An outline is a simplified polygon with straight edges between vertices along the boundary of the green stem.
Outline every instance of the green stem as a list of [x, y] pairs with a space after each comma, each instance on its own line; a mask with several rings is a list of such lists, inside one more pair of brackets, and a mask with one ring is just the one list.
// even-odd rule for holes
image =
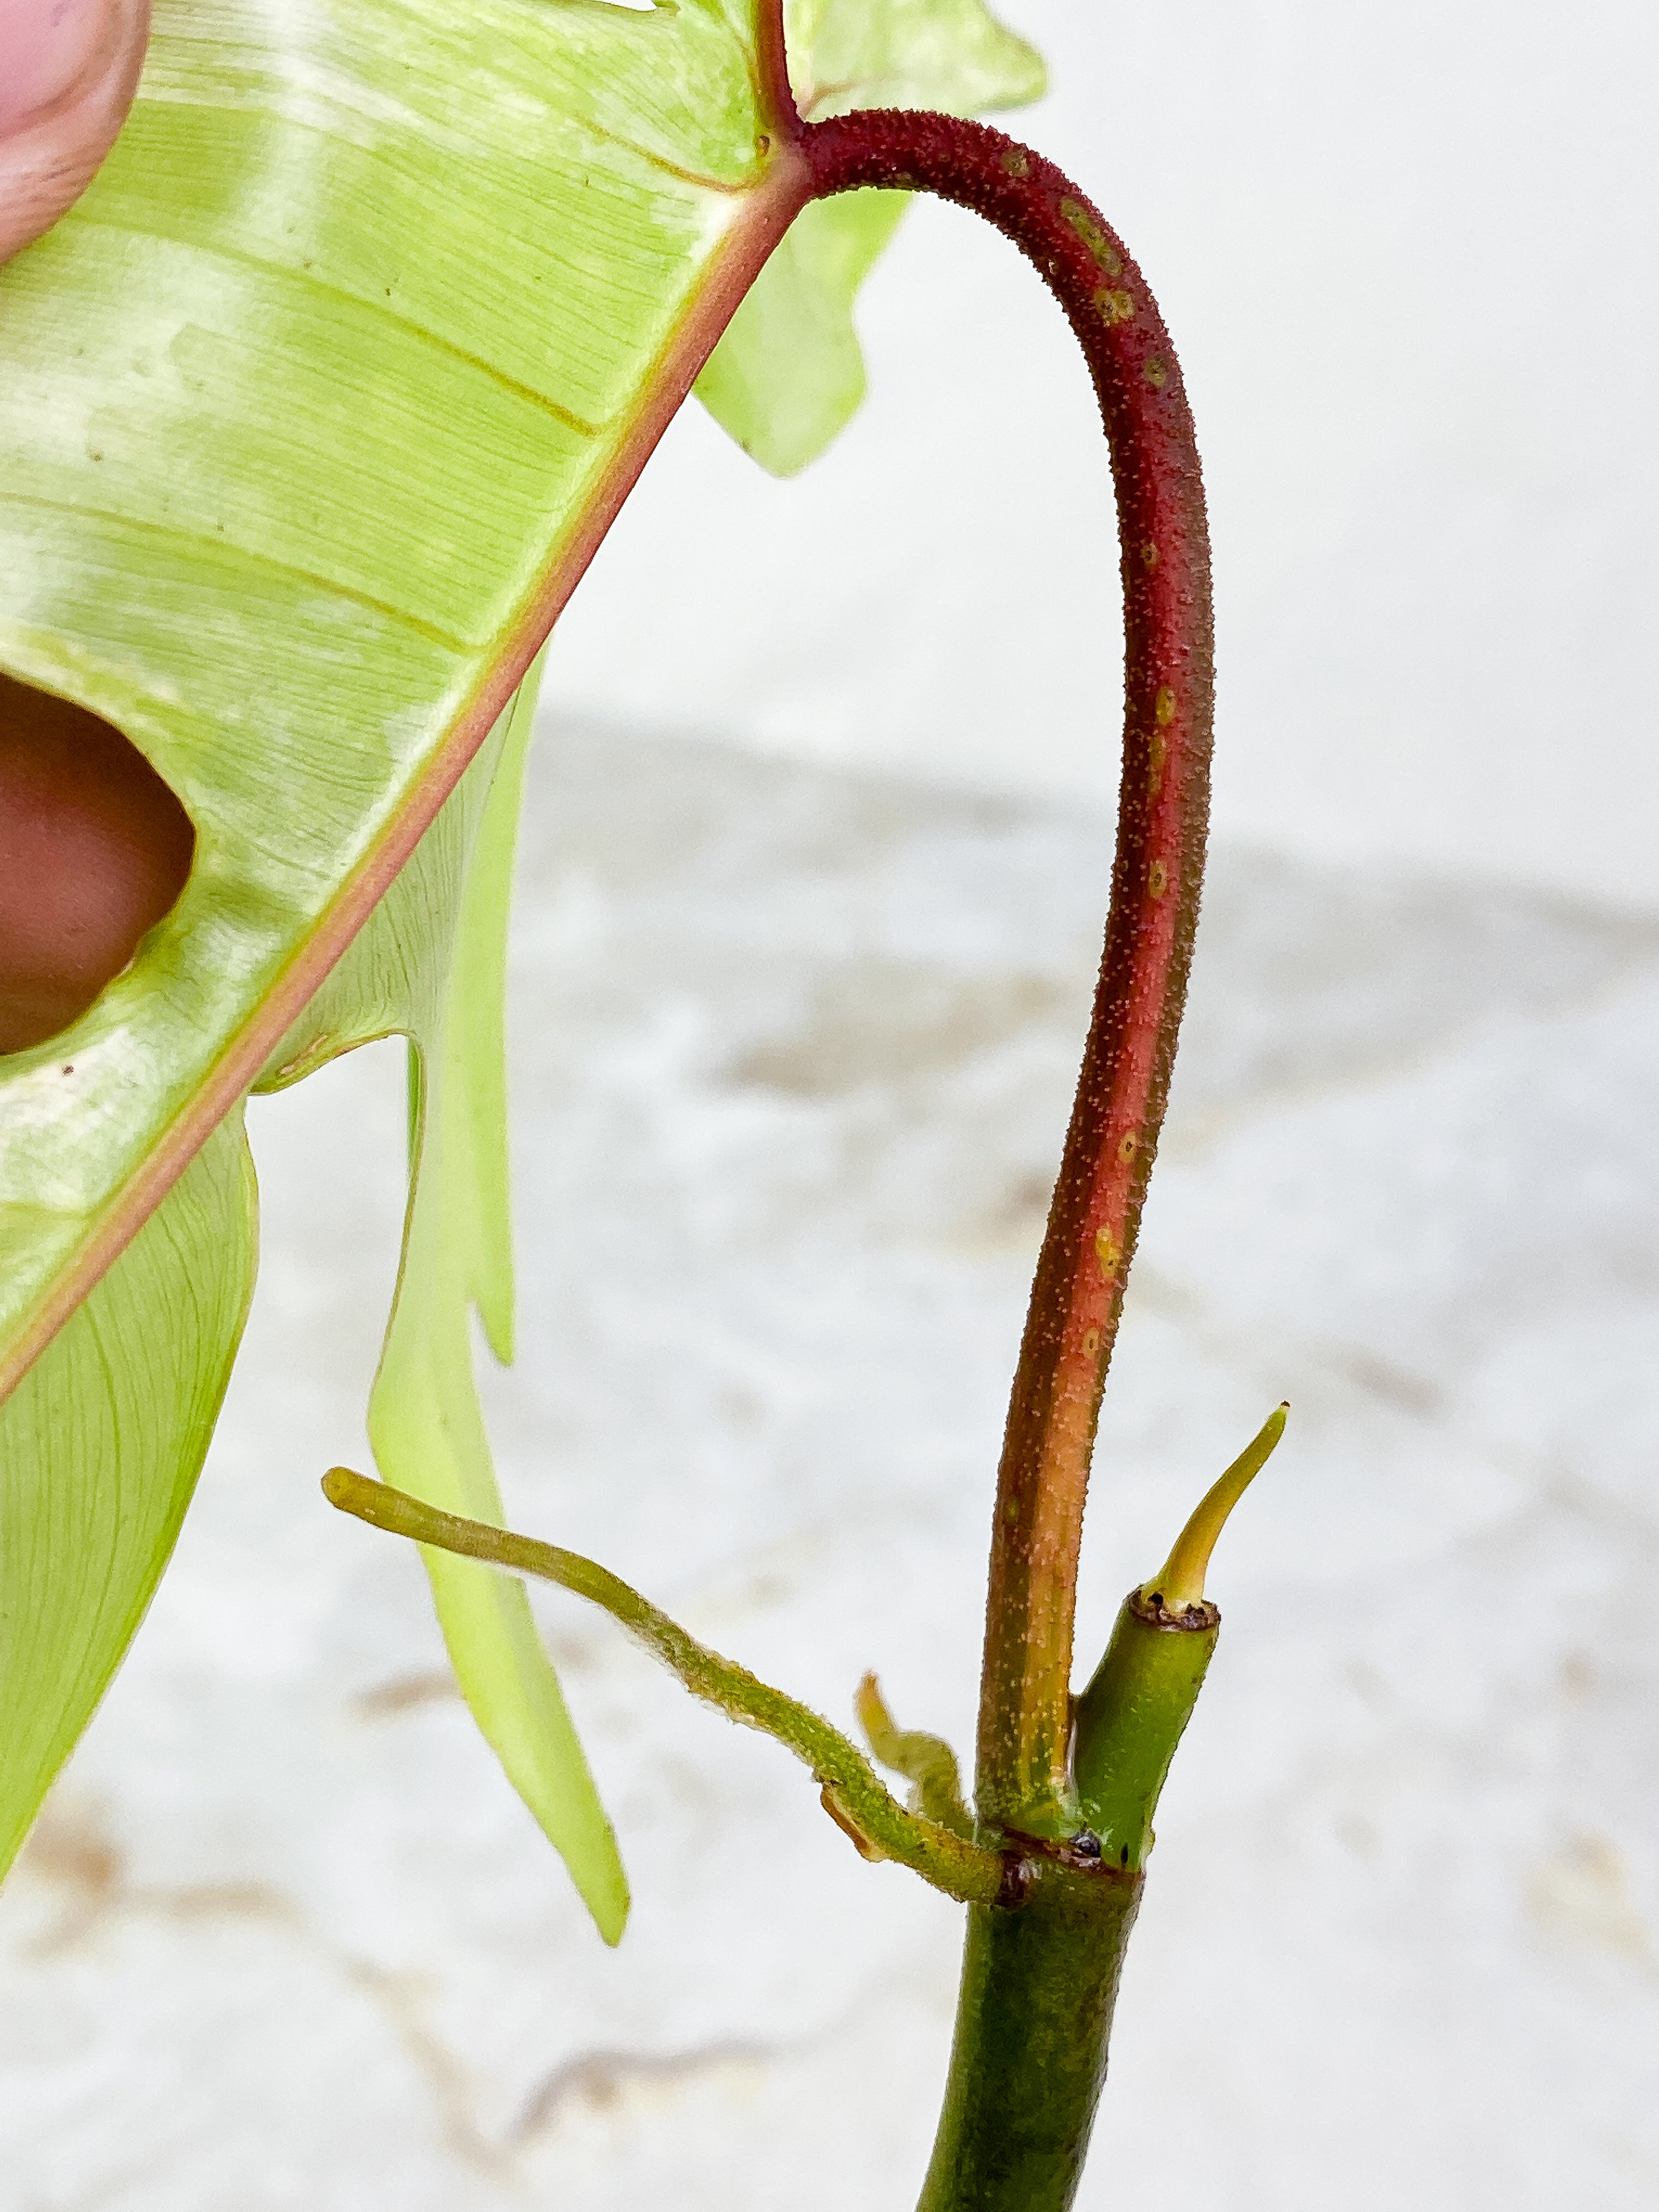
[[1124, 1601], [1106, 1652], [1078, 1704], [1074, 1776], [1081, 1814], [1098, 1838], [1108, 1862], [1130, 1872], [1141, 1871], [1151, 1846], [1152, 1813], [1201, 1686], [1217, 1642], [1220, 1617], [1216, 1607], [1202, 1601], [1175, 1614], [1164, 1607], [1155, 1593], [1138, 1589]]
[[1123, 1605], [1104, 1656], [1075, 1708], [1072, 1773], [1076, 1818], [1085, 1824], [1060, 1845], [1024, 1843], [1026, 1882], [1015, 1911], [994, 1908], [970, 1911], [950, 2074], [933, 2158], [918, 2212], [1065, 2212], [1077, 2189], [1103, 2077], [1117, 1980], [1150, 1849], [1156, 1805], [1216, 1647], [1221, 1614], [1204, 1594], [1204, 1569], [1228, 1514], [1282, 1436], [1287, 1409], [1282, 1405], [1202, 1500], [1183, 1529], [1158, 1583], [1133, 1590]]
[[974, 1907], [969, 1916], [951, 2067], [934, 2148], [917, 2212], [1063, 2212], [1073, 2201], [1105, 2073], [1108, 2040], [1122, 1958], [1139, 1897], [1140, 1879], [1101, 1865], [1090, 1870], [1047, 1857], [1036, 1863], [1036, 1872], [1020, 1910]]

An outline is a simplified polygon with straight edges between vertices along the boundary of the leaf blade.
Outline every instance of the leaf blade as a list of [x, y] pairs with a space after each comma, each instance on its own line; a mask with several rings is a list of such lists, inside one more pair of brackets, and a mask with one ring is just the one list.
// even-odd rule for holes
[[[505, 1516], [476, 1389], [469, 1315], [476, 1307], [498, 1359], [512, 1356], [513, 1289], [507, 1180], [504, 1035], [507, 945], [513, 853], [541, 665], [539, 660], [468, 780], [486, 781], [455, 911], [447, 977], [411, 1024], [420, 1053], [416, 1143], [403, 1267], [368, 1416], [371, 1443], [384, 1476], [434, 1504], [501, 1525]], [[615, 1838], [522, 1588], [480, 1566], [429, 1549], [422, 1553], [446, 1643], [467, 1705], [511, 1781], [567, 1865], [605, 1940], [614, 1946], [625, 1927], [629, 1896]]]
[[[412, 1039], [410, 1185], [397, 1291], [368, 1409], [370, 1443], [386, 1477], [430, 1503], [500, 1524], [503, 1509], [476, 1389], [470, 1314], [476, 1308], [498, 1358], [512, 1354], [513, 1281], [507, 1176], [504, 1031], [507, 939], [514, 848], [542, 664], [539, 659], [488, 742], [340, 964], [273, 1054], [260, 1088], [283, 1089], [341, 1053], [394, 1033]], [[619, 1941], [629, 1905], [618, 1849], [522, 1587], [434, 1552], [424, 1555], [441, 1627], [468, 1707], [512, 1783], [562, 1858], [607, 1942]]]
[[[250, 1081], [417, 842], [510, 695], [734, 300], [799, 202], [802, 187], [762, 127], [748, 10], [702, 6], [654, 15], [478, 0], [459, 26], [435, 0], [355, 0], [352, 7], [181, 0], [161, 19], [130, 129], [76, 212], [0, 274], [0, 560], [19, 585], [0, 612], [0, 665], [104, 715], [131, 736], [185, 805], [198, 830], [198, 861], [179, 904], [89, 1012], [50, 1046], [0, 1064], [0, 1393], [11, 1385]], [[42, 1073], [62, 1050], [80, 1076], [72, 1112]]]
[[[86, 1725], [129, 1646], [167, 1562], [207, 1449], [252, 1297], [257, 1237], [255, 1184], [240, 1113], [222, 1124], [168, 1196], [0, 1411], [0, 1875], [12, 1862], [52, 1782]], [[179, 1324], [158, 1328], [158, 1314]]]

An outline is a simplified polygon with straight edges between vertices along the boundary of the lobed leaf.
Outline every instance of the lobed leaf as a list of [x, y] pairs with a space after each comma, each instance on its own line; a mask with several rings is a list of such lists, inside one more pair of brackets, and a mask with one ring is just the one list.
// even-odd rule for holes
[[[457, 1482], [472, 1510], [494, 1495], [465, 1345], [470, 1300], [504, 1343], [510, 1285], [499, 1260], [505, 1202], [497, 1067], [449, 959], [460, 900], [500, 905], [511, 832], [496, 832], [468, 878], [487, 769], [428, 837], [728, 312], [801, 197], [802, 183], [774, 143], [751, 9], [735, 0], [696, 0], [649, 15], [570, 0], [164, 1], [139, 98], [109, 165], [70, 218], [0, 273], [0, 668], [109, 720], [134, 742], [188, 810], [197, 844], [184, 894], [89, 1011], [47, 1044], [0, 1060], [0, 1395], [28, 1376], [0, 1435], [0, 1523], [14, 1538], [3, 1588], [9, 1700], [0, 1759], [0, 1835], [20, 1836], [143, 1613], [200, 1461], [246, 1299], [252, 1229], [198, 1233], [226, 1121], [268, 1061], [280, 1083], [366, 1035], [410, 1026], [434, 1075], [398, 1317], [376, 1404], [380, 1448], [411, 1484]], [[626, 1901], [615, 1851], [520, 1597], [481, 1607], [446, 1567], [446, 1632], [484, 1724], [612, 1935]], [[416, 1341], [446, 1364], [417, 1408], [392, 1403]], [[182, 1236], [191, 1229], [191, 1296], [165, 1294], [153, 1255]], [[432, 1443], [447, 1425], [462, 1441], [450, 1466]], [[313, 997], [370, 915], [365, 943]]]
[[[496, 728], [339, 964], [273, 1055], [258, 1089], [282, 1090], [343, 1052], [392, 1033], [410, 1037], [410, 1196], [396, 1297], [369, 1407], [370, 1439], [386, 1480], [445, 1510], [499, 1522], [503, 1513], [474, 1380], [470, 1316], [476, 1307], [497, 1358], [512, 1358], [513, 1281], [507, 1170], [504, 1031], [506, 952], [514, 848], [542, 665], [539, 658]], [[521, 1586], [430, 1549], [424, 1555], [441, 1624], [461, 1689], [487, 1741], [565, 1863], [606, 1941], [620, 1939], [629, 1899], [619, 1853]]]
[[[130, 738], [189, 812], [196, 844], [185, 891], [93, 1006], [58, 1036], [0, 1064], [0, 1872], [104, 1689], [153, 1591], [203, 1458], [248, 1303], [255, 1205], [239, 1108], [249, 1087], [279, 1088], [368, 1036], [408, 1033], [420, 1075], [404, 1266], [369, 1419], [381, 1468], [410, 1492], [477, 1520], [501, 1517], [471, 1370], [471, 1312], [503, 1358], [512, 1347], [500, 990], [517, 793], [534, 692], [519, 683], [647, 455], [805, 194], [805, 173], [779, 129], [767, 0], [686, 0], [648, 12], [570, 0], [158, 0], [154, 42], [133, 114], [107, 167], [70, 216], [0, 276], [0, 672], [101, 716]], [[613, 1941], [628, 1902], [617, 1850], [520, 1589], [463, 1560], [431, 1561], [443, 1631], [474, 1713]], [[862, 389], [849, 301], [902, 203], [870, 196], [812, 213], [712, 386], [776, 459], [830, 435]], [[1031, 94], [1035, 58], [967, 0], [813, 1], [791, 15], [791, 44], [817, 109], [910, 97], [973, 106]]]
[[[13, 1382], [237, 1096], [376, 902], [498, 715], [726, 313], [801, 196], [764, 128], [748, 10], [704, 0], [647, 15], [578, 0], [175, 0], [164, 7], [133, 116], [106, 169], [72, 215], [0, 276], [0, 665], [108, 718], [137, 744], [189, 810], [198, 848], [186, 890], [130, 969], [61, 1039], [0, 1063], [0, 1389]], [[66, 1058], [78, 1071], [72, 1101], [52, 1073]]]

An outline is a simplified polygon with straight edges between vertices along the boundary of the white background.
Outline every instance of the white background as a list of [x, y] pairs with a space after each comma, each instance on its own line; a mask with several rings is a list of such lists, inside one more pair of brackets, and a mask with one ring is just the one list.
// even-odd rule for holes
[[[1023, 0], [1009, 14], [1049, 60], [1053, 96], [1003, 121], [1066, 166], [1120, 228], [1158, 295], [1188, 371], [1212, 495], [1219, 613], [1218, 830], [1321, 856], [1400, 857], [1648, 904], [1658, 897], [1659, 757], [1651, 695], [1659, 329], [1652, 277], [1659, 244], [1659, 12], [1638, 0], [1413, 0], [1382, 9], [1291, 0], [1164, 0], [1154, 9]], [[1109, 795], [1115, 770], [1115, 617], [1109, 482], [1084, 374], [1054, 304], [1008, 246], [969, 216], [930, 204], [916, 210], [863, 298], [872, 398], [842, 443], [793, 486], [765, 480], [692, 405], [674, 427], [562, 624], [555, 695], [635, 726], [692, 729], [812, 759], [890, 763], [968, 783]]]

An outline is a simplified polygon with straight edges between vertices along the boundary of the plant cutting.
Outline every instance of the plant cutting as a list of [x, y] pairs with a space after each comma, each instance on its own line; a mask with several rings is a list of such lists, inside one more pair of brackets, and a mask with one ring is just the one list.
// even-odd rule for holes
[[[81, 208], [6, 273], [5, 484], [5, 802], [27, 834], [5, 931], [0, 1106], [5, 1604], [4, 1856], [10, 1856], [125, 1650], [165, 1562], [209, 1439], [252, 1289], [254, 1206], [240, 1105], [376, 1036], [410, 1036], [412, 1189], [397, 1302], [369, 1413], [380, 1483], [336, 1469], [333, 1503], [422, 1544], [455, 1672], [482, 1727], [611, 1942], [628, 1909], [620, 1857], [519, 1583], [500, 1568], [550, 1575], [616, 1613], [702, 1695], [789, 1745], [859, 1850], [909, 1865], [969, 1908], [956, 2048], [926, 2207], [1062, 2207], [1080, 2174], [1158, 1790], [1208, 1662], [1219, 1620], [1204, 1579], [1220, 1523], [1279, 1437], [1283, 1409], [1201, 1502], [1161, 1571], [1135, 1590], [1081, 1696], [1071, 1688], [1076, 1564], [1094, 1430], [1166, 1095], [1198, 909], [1212, 696], [1208, 554], [1197, 454], [1176, 357], [1146, 281], [1098, 208], [1037, 153], [966, 117], [893, 102], [921, 88], [968, 109], [1030, 94], [1030, 54], [972, 7], [685, 6], [644, 14], [574, 0], [483, 0], [462, 11], [370, 0], [278, 23], [233, 9], [229, 27], [187, 3], [163, 15], [127, 131]], [[860, 377], [844, 322], [857, 281], [915, 190], [972, 208], [1021, 247], [1059, 299], [1093, 378], [1117, 486], [1127, 639], [1122, 801], [1101, 979], [1021, 1353], [996, 1495], [973, 1810], [945, 1746], [894, 1723], [870, 1680], [858, 1708], [874, 1757], [914, 1785], [903, 1808], [838, 1731], [692, 1640], [604, 1568], [507, 1531], [471, 1378], [470, 1310], [503, 1358], [512, 1351], [500, 1008], [514, 823], [545, 636], [656, 441], [694, 384], [741, 442], [781, 471], [810, 459], [856, 404]]]

